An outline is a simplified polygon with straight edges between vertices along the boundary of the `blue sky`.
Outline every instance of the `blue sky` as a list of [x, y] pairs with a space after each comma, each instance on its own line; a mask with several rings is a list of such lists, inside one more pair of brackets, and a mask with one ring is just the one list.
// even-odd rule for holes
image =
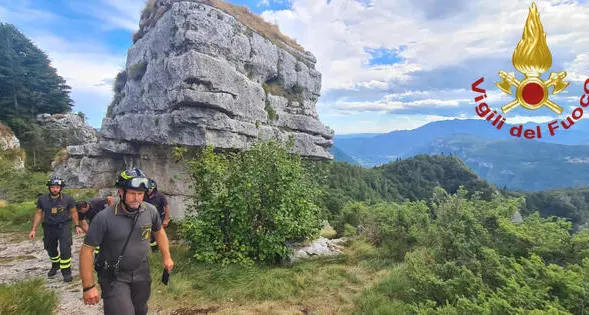
[[[422, 0], [232, 0], [234, 4], [244, 5], [270, 22], [277, 24], [283, 33], [293, 38], [317, 57], [317, 68], [322, 74], [322, 94], [316, 106], [320, 120], [340, 134], [412, 129], [433, 121], [458, 118], [475, 118], [474, 101], [476, 94], [470, 90], [471, 84], [481, 76], [485, 77], [484, 87], [488, 92], [490, 106], [497, 109], [513, 99], [495, 87], [499, 70], [512, 71], [511, 55], [521, 37], [531, 0]], [[124, 66], [127, 52], [132, 43], [132, 33], [138, 29], [139, 19], [145, 0], [0, 0], [0, 21], [14, 24], [52, 59], [53, 65], [72, 87], [75, 110], [84, 112], [93, 126], [99, 128], [113, 95], [112, 80]], [[589, 75], [589, 5], [585, 0], [545, 0], [536, 2], [553, 59], [552, 67], [547, 72], [567, 71], [566, 80], [572, 82], [566, 91], [550, 98], [566, 109], [559, 118], [564, 118], [578, 102], [583, 90], [582, 84]], [[505, 115], [510, 123], [548, 121], [558, 117], [549, 110], [528, 111], [520, 108]]]

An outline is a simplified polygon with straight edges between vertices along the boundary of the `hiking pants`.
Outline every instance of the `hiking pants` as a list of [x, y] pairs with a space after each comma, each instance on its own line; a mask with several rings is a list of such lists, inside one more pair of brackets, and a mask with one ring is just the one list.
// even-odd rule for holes
[[121, 314], [138, 315], [146, 315], [148, 311], [148, 305], [147, 303], [150, 296], [151, 288], [151, 281], [137, 281], [129, 283], [118, 281], [114, 281], [110, 282], [102, 282], [101, 287], [104, 311], [104, 315], [117, 315]]
[[[65, 222], [58, 225], [43, 225], [44, 235], [44, 247], [48, 254], [53, 265], [54, 264], [59, 264], [61, 271], [70, 270], [72, 263], [71, 251], [72, 239], [72, 233], [69, 222]], [[57, 250], [59, 245], [59, 251]]]

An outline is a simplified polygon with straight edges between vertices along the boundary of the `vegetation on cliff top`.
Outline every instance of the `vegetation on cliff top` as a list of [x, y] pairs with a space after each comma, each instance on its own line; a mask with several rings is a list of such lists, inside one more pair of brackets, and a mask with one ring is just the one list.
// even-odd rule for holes
[[[232, 16], [238, 21], [272, 42], [278, 45], [286, 45], [302, 52], [306, 50], [293, 39], [283, 34], [279, 29], [277, 25], [267, 22], [261, 17], [253, 13], [245, 6], [241, 6], [220, 0], [200, 0], [196, 1], [216, 8]], [[141, 17], [142, 22], [138, 31], [133, 34], [133, 41], [136, 42], [145, 35], [145, 26], [153, 27], [157, 22], [169, 8], [159, 6], [159, 3], [155, 0], [148, 0], [142, 12]]]

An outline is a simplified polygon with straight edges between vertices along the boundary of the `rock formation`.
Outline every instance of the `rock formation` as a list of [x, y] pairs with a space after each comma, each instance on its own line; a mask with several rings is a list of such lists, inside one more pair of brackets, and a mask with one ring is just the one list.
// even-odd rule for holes
[[68, 159], [54, 166], [54, 173], [67, 179], [70, 187], [112, 187], [116, 174], [126, 167], [139, 166], [157, 181], [161, 191], [170, 197], [173, 216], [182, 216], [184, 209], [184, 197], [188, 194], [183, 165], [175, 162], [172, 152], [175, 146], [198, 147], [209, 144], [221, 149], [246, 149], [258, 139], [294, 139], [293, 151], [304, 156], [320, 159], [333, 159], [329, 152], [334, 132], [319, 121], [315, 106], [320, 95], [321, 75], [314, 67], [316, 61], [313, 55], [278, 33], [276, 27], [263, 22], [261, 18], [232, 5], [214, 0], [199, 1], [158, 0], [149, 2], [142, 15], [139, 32], [134, 36], [135, 42], [128, 52], [126, 69], [117, 76], [115, 84], [115, 96], [102, 123], [99, 142], [78, 146], [68, 146]]
[[20, 147], [20, 141], [15, 135], [9, 127], [1, 123], [0, 124], [0, 162], [6, 162], [7, 164], [3, 163], [2, 167], [7, 166], [17, 169], [23, 169], [25, 166], [25, 156], [24, 152]]
[[97, 131], [87, 124], [83, 118], [80, 115], [71, 113], [65, 114], [56, 114], [52, 115], [48, 114], [41, 114], [37, 116], [37, 121], [44, 131], [52, 135], [51, 139], [56, 141], [52, 144], [58, 147], [62, 147], [70, 145], [79, 145], [96, 142], [98, 141], [98, 135]]

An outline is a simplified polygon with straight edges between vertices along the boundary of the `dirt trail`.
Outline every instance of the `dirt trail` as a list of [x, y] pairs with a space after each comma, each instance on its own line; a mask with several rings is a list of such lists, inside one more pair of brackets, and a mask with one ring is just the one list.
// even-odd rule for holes
[[74, 278], [72, 282], [65, 283], [60, 272], [52, 278], [47, 278], [47, 273], [51, 266], [46, 252], [43, 247], [42, 232], [37, 234], [36, 241], [30, 241], [21, 235], [12, 233], [0, 233], [0, 283], [4, 283], [11, 282], [28, 278], [42, 278], [46, 280], [46, 286], [51, 289], [57, 292], [59, 299], [59, 305], [57, 309], [57, 314], [70, 315], [78, 314], [91, 315], [96, 315], [103, 314], [101, 301], [98, 305], [91, 306], [85, 305], [82, 300], [81, 283], [79, 276], [79, 249], [83, 240], [83, 236], [73, 235], [73, 251], [72, 274]]

